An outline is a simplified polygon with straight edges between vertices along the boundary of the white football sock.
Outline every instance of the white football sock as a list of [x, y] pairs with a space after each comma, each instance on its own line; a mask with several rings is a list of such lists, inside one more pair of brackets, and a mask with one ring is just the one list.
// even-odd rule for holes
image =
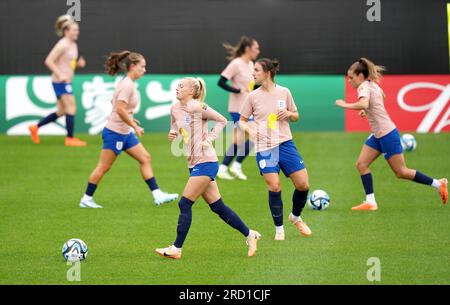
[[156, 189], [152, 191], [153, 197], [155, 198], [162, 195], [163, 192], [159, 189]]
[[441, 186], [441, 182], [439, 180], [435, 179], [433, 179], [433, 181], [431, 185], [433, 187], [438, 190], [439, 190], [440, 186]]
[[367, 194], [366, 197], [366, 202], [373, 204], [376, 204], [375, 196], [374, 193], [370, 193], [372, 194]]
[[228, 169], [228, 167], [226, 165], [222, 164], [220, 164], [219, 169], [219, 173], [222, 173], [227, 171]]
[[93, 197], [85, 194], [84, 195], [82, 199], [82, 201], [91, 201]]
[[242, 163], [240, 163], [236, 161], [234, 161], [232, 165], [233, 168], [238, 170], [242, 169]]
[[276, 233], [284, 233], [284, 226], [283, 225], [281, 226], [276, 226]]

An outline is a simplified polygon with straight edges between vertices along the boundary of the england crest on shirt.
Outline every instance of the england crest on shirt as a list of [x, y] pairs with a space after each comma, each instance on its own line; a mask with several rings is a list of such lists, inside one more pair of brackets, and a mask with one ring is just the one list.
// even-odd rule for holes
[[192, 123], [192, 119], [190, 115], [186, 115], [184, 118], [184, 121], [185, 125], [190, 125]]

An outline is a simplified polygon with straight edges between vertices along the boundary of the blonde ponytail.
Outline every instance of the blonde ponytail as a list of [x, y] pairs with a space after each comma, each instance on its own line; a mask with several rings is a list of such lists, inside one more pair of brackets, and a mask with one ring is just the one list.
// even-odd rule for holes
[[185, 78], [189, 81], [190, 86], [194, 89], [193, 99], [195, 99], [202, 103], [204, 102], [206, 95], [206, 86], [205, 81], [201, 78], [200, 77], [196, 78], [188, 77], [189, 78]]
[[194, 96], [195, 99], [199, 100], [199, 102], [204, 102], [206, 95], [206, 88], [205, 81], [201, 78], [196, 78], [197, 83], [198, 85], [197, 94], [195, 95]]
[[56, 34], [58, 37], [62, 37], [64, 35], [64, 31], [72, 24], [75, 23], [75, 22], [70, 15], [62, 15], [58, 17], [55, 24], [55, 30]]

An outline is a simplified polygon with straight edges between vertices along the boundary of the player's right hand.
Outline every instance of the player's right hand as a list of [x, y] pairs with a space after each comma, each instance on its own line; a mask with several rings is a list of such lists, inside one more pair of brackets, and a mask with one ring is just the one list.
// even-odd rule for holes
[[173, 130], [171, 130], [168, 135], [168, 139], [169, 141], [173, 141], [177, 138], [178, 134], [178, 132]]
[[136, 133], [138, 137], [140, 137], [144, 134], [144, 130], [143, 128], [139, 126], [135, 126], [134, 128], [135, 132]]
[[358, 113], [361, 118], [363, 118], [367, 117], [367, 115], [365, 111], [366, 110], [360, 110], [359, 113]]

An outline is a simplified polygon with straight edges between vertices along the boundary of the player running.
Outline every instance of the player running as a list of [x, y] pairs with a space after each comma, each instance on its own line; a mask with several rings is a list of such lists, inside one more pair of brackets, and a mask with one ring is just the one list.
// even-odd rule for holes
[[57, 100], [57, 111], [40, 120], [37, 124], [29, 126], [31, 136], [33, 143], [40, 144], [40, 139], [38, 133], [38, 129], [43, 126], [56, 120], [65, 114], [66, 120], [67, 136], [65, 139], [65, 146], [86, 146], [86, 142], [74, 137], [74, 129], [76, 109], [76, 104], [72, 89], [72, 82], [75, 69], [85, 67], [86, 63], [83, 57], [78, 57], [78, 49], [76, 41], [78, 40], [79, 32], [79, 27], [78, 23], [74, 21], [70, 15], [63, 15], [58, 18], [55, 25], [56, 33], [61, 38], [49, 53], [45, 61], [46, 66], [52, 71], [51, 79]]
[[[239, 120], [239, 111], [247, 96], [254, 88], [254, 80], [252, 75], [253, 71], [253, 61], [256, 59], [260, 52], [258, 43], [255, 39], [243, 36], [235, 47], [225, 43], [224, 47], [228, 50], [229, 54], [227, 58], [230, 62], [221, 74], [218, 85], [225, 90], [230, 92], [229, 99], [229, 105], [228, 109], [231, 117], [236, 125]], [[245, 133], [235, 126], [234, 131], [233, 143], [227, 150], [219, 170], [217, 177], [221, 179], [231, 180], [235, 177], [241, 180], [247, 180], [247, 176], [242, 172], [242, 163], [249, 154], [254, 144], [249, 139], [245, 140]], [[235, 156], [236, 159], [231, 166], [228, 173], [228, 166]], [[229, 79], [231, 82], [231, 86], [226, 83]]]
[[[283, 221], [283, 207], [279, 173], [281, 169], [286, 176], [291, 179], [295, 187], [292, 199], [293, 203], [292, 210], [289, 216], [289, 221], [294, 224], [302, 235], [307, 236], [312, 234], [310, 228], [302, 221], [301, 214], [306, 202], [309, 189], [308, 174], [303, 160], [297, 150], [292, 138], [289, 121], [296, 122], [299, 116], [294, 100], [289, 89], [276, 84], [274, 79], [279, 67], [279, 61], [264, 58], [256, 61], [253, 75], [256, 83], [262, 86], [249, 94], [240, 111], [240, 127], [250, 134], [250, 138], [256, 143], [256, 159], [260, 172], [264, 179], [269, 193], [269, 205], [276, 228], [275, 240], [285, 240]], [[255, 128], [249, 128], [248, 119], [252, 114], [254, 118]]]
[[382, 153], [389, 164], [391, 168], [398, 178], [405, 179], [432, 186], [440, 193], [441, 199], [444, 205], [448, 200], [447, 179], [434, 179], [416, 170], [408, 168], [405, 163], [399, 132], [387, 112], [384, 106], [385, 97], [384, 93], [377, 83], [381, 78], [384, 67], [376, 65], [366, 58], [362, 58], [351, 65], [347, 73], [348, 81], [353, 88], [357, 89], [358, 95], [358, 100], [353, 103], [348, 103], [343, 100], [337, 100], [335, 104], [345, 109], [358, 110], [361, 117], [367, 117], [372, 133], [367, 139], [363, 146], [357, 161], [356, 166], [361, 176], [362, 183], [366, 194], [366, 199], [362, 204], [352, 207], [352, 210], [365, 210], [374, 211], [378, 209], [374, 194], [372, 174], [369, 167]]
[[[154, 202], [158, 205], [178, 199], [178, 194], [168, 194], [160, 190], [155, 179], [151, 164], [151, 156], [137, 138], [136, 134], [140, 137], [144, 134], [144, 129], [140, 127], [139, 121], [133, 118], [133, 114], [140, 103], [140, 95], [136, 88], [136, 80], [142, 77], [146, 70], [146, 62], [144, 57], [138, 53], [126, 51], [115, 53], [111, 53], [107, 59], [105, 64], [106, 72], [110, 75], [115, 75], [122, 71], [126, 71], [126, 77], [121, 80], [117, 85], [112, 100], [113, 108], [109, 119], [102, 133], [103, 142], [103, 146], [98, 164], [90, 175], [86, 191], [80, 202], [80, 207], [85, 208], [103, 208], [94, 202], [93, 196], [98, 184], [102, 178], [111, 167], [119, 154], [124, 151], [139, 162], [141, 174], [153, 194]], [[130, 131], [134, 128], [134, 132]]]
[[[190, 176], [184, 190], [182, 198], [179, 202], [180, 214], [178, 219], [177, 236], [174, 244], [166, 248], [155, 249], [155, 251], [163, 257], [177, 259], [181, 258], [183, 244], [188, 233], [192, 220], [192, 206], [201, 195], [208, 204], [211, 210], [229, 225], [240, 232], [245, 236], [248, 247], [248, 256], [253, 256], [257, 249], [257, 242], [261, 236], [258, 232], [249, 229], [236, 213], [223, 202], [215, 179], [219, 166], [217, 156], [212, 143], [218, 136], [227, 123], [225, 118], [203, 102], [206, 94], [205, 82], [199, 78], [185, 78], [177, 85], [176, 96], [179, 101], [171, 107], [171, 127], [168, 137], [169, 141], [173, 141], [181, 135], [188, 162]], [[208, 133], [208, 119], [216, 122], [212, 130]]]

